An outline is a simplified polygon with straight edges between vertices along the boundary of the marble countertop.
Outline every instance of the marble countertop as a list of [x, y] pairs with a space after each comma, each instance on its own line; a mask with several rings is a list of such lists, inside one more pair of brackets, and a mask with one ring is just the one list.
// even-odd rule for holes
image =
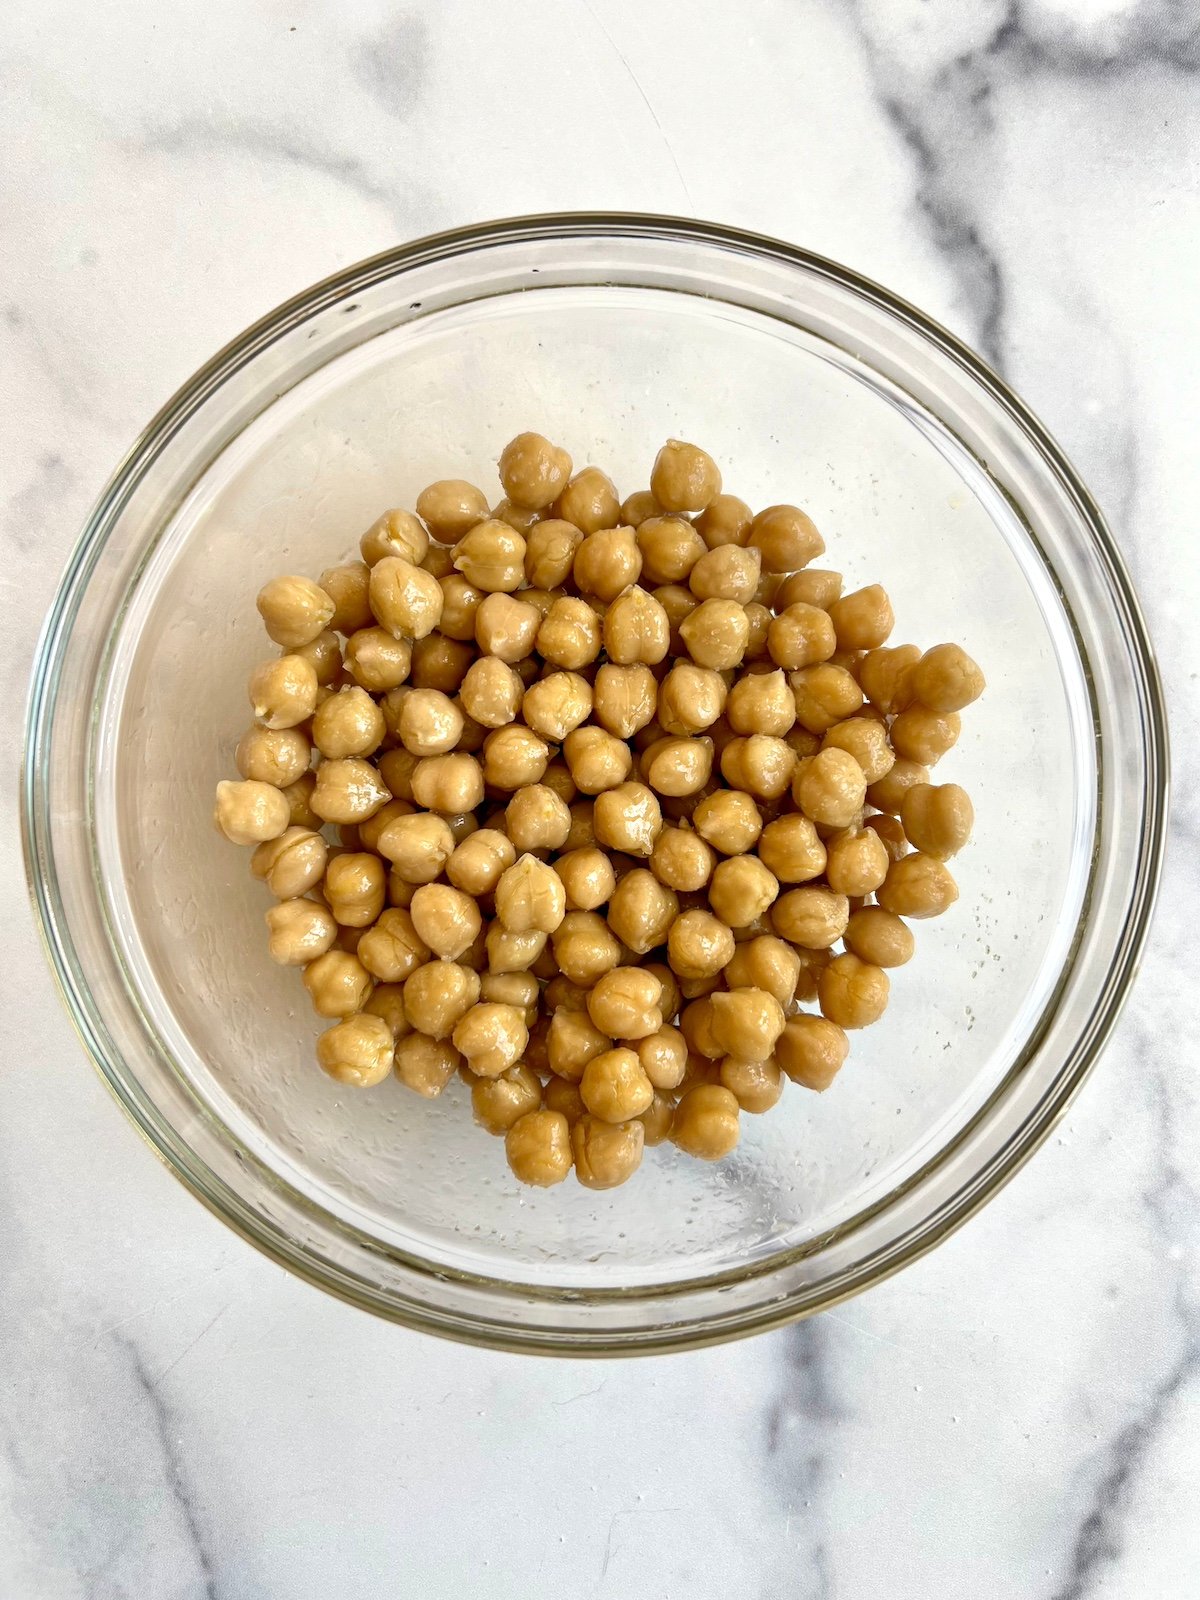
[[[3, 661], [3, 1071], [0, 1075], [0, 1595], [6, 1600], [363, 1600], [384, 1595], [676, 1600], [986, 1596], [991, 1600], [1183, 1600], [1200, 1592], [1200, 1255], [1198, 1050], [1190, 983], [1196, 964], [1200, 564], [1196, 561], [1200, 57], [1194, 14], [1169, 0], [746, 0], [738, 6], [668, 0], [452, 0], [448, 3], [216, 0], [205, 6], [32, 0], [8, 9], [0, 49], [4, 246], [0, 260]], [[902, 1276], [819, 1320], [728, 1348], [639, 1362], [561, 1363], [471, 1352], [377, 1323], [290, 1279], [207, 1215], [141, 1146], [91, 1071], [53, 993], [27, 908], [16, 833], [21, 701], [38, 624], [91, 499], [142, 423], [199, 362], [259, 314], [316, 278], [405, 237], [497, 214], [590, 207], [678, 211], [781, 234], [877, 277], [951, 325], [997, 363], [1063, 441], [1108, 511], [1149, 613], [1172, 704], [1179, 815], [1152, 946], [1121, 1026], [1078, 1104], [1034, 1162], [967, 1228]]]

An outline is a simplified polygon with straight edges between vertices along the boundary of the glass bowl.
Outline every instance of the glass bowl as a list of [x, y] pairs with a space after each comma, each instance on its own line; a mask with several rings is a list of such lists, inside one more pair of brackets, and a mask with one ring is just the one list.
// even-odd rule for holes
[[[912, 307], [848, 270], [784, 244], [705, 224], [637, 216], [570, 215], [495, 223], [419, 241], [342, 272], [279, 308], [220, 353], [163, 409], [120, 466], [92, 514], [43, 631], [29, 707], [24, 819], [30, 876], [52, 965], [87, 1049], [132, 1120], [177, 1175], [224, 1220], [280, 1263], [347, 1301], [411, 1326], [486, 1345], [572, 1354], [633, 1352], [714, 1342], [813, 1312], [858, 1291], [926, 1251], [997, 1190], [1048, 1133], [1094, 1061], [1132, 978], [1151, 908], [1163, 844], [1167, 754], [1161, 693], [1138, 604], [1098, 510], [1047, 432], [975, 355]], [[211, 824], [211, 794], [248, 719], [244, 680], [264, 646], [252, 596], [270, 574], [319, 570], [355, 552], [358, 535], [384, 506], [411, 503], [425, 481], [456, 474], [497, 490], [494, 461], [505, 439], [532, 426], [614, 473], [623, 494], [645, 484], [656, 445], [671, 434], [699, 441], [721, 461], [728, 487], [756, 505], [794, 499], [812, 513], [850, 587], [878, 579], [894, 597], [898, 639], [958, 640], [985, 666], [989, 688], [940, 771], [976, 796], [975, 842], [954, 864], [962, 898], [946, 918], [920, 925], [916, 960], [896, 974], [886, 1020], [854, 1039], [850, 1062], [824, 1096], [792, 1087], [770, 1116], [745, 1118], [736, 1156], [715, 1168], [654, 1149], [634, 1182], [612, 1192], [520, 1190], [455, 1085], [428, 1103], [391, 1081], [368, 1093], [343, 1089], [312, 1064], [316, 1025], [296, 975], [265, 955], [263, 891]]]

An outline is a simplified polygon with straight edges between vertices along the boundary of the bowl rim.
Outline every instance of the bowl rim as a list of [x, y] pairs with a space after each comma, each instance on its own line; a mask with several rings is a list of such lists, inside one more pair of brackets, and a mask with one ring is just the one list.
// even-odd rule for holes
[[[229, 341], [180, 386], [136, 437], [97, 498], [71, 552], [37, 642], [27, 702], [20, 791], [22, 842], [28, 888], [47, 961], [67, 1014], [101, 1079], [158, 1158], [213, 1214], [271, 1260], [338, 1299], [403, 1325], [491, 1348], [556, 1355], [626, 1355], [705, 1346], [776, 1327], [840, 1303], [920, 1258], [965, 1222], [1021, 1169], [1069, 1108], [1108, 1040], [1136, 974], [1151, 922], [1163, 866], [1169, 809], [1169, 742], [1163, 687], [1141, 606], [1103, 513], [1059, 445], [1033, 412], [974, 350], [910, 302], [854, 270], [813, 252], [760, 233], [691, 218], [641, 212], [573, 211], [496, 219], [425, 235], [342, 268], [282, 302]], [[1000, 1155], [906, 1237], [815, 1292], [795, 1292], [727, 1319], [705, 1319], [639, 1332], [633, 1343], [619, 1335], [599, 1337], [489, 1321], [439, 1320], [426, 1309], [371, 1289], [348, 1273], [338, 1273], [262, 1224], [248, 1206], [222, 1204], [177, 1157], [127, 1091], [120, 1072], [89, 1023], [86, 982], [74, 957], [73, 939], [53, 905], [54, 854], [36, 755], [49, 741], [57, 672], [81, 596], [114, 517], [143, 466], [224, 381], [289, 328], [350, 293], [420, 264], [446, 260], [497, 244], [608, 235], [730, 248], [823, 277], [893, 314], [951, 359], [1007, 412], [1043, 456], [1072, 500], [1120, 608], [1131, 664], [1147, 717], [1142, 833], [1134, 882], [1117, 946], [1110, 957], [1103, 989], [1067, 1070], [1060, 1071]], [[684, 1281], [669, 1290], [678, 1295], [692, 1286]]]

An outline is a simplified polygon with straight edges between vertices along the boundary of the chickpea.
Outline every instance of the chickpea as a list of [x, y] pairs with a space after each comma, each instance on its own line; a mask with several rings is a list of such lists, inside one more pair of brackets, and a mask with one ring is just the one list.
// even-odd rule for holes
[[862, 770], [852, 755], [840, 748], [823, 749], [798, 767], [793, 792], [794, 801], [811, 821], [835, 828], [845, 828], [853, 823], [864, 802], [866, 785]]
[[848, 952], [834, 958], [819, 976], [818, 987], [819, 1002], [823, 1015], [843, 1029], [865, 1027], [878, 1020], [886, 1009], [890, 987], [886, 972]]
[[722, 493], [714, 497], [695, 520], [695, 526], [709, 550], [725, 545], [745, 546], [748, 542], [754, 514], [748, 504], [736, 496]]
[[785, 1018], [781, 1004], [767, 991], [755, 987], [725, 991], [716, 991], [709, 997], [712, 1010], [712, 1034], [723, 1053], [743, 1060], [763, 1062], [770, 1058], [776, 1041], [783, 1030]]
[[699, 665], [719, 672], [738, 666], [742, 661], [749, 637], [749, 624], [744, 607], [736, 601], [714, 598], [703, 600], [679, 625], [680, 637], [692, 660]]
[[534, 1072], [525, 1064], [516, 1064], [495, 1077], [476, 1079], [471, 1086], [472, 1109], [476, 1122], [492, 1135], [505, 1135], [519, 1118], [540, 1108], [542, 1101], [542, 1085]]
[[501, 875], [495, 891], [496, 914], [507, 930], [518, 933], [537, 931], [549, 935], [557, 929], [566, 913], [565, 894], [561, 881], [553, 868], [525, 853]]
[[373, 986], [373, 977], [356, 954], [331, 947], [304, 966], [303, 981], [317, 1015], [329, 1018], [346, 1018], [359, 1011], [370, 997]]
[[885, 776], [870, 785], [867, 792], [867, 801], [881, 811], [897, 815], [901, 812], [905, 798], [910, 789], [919, 785], [928, 785], [930, 776], [928, 768], [919, 762], [898, 758]]
[[295, 782], [308, 770], [311, 757], [311, 747], [305, 733], [298, 728], [270, 729], [255, 724], [244, 734], [238, 744], [235, 755], [237, 770], [243, 779], [265, 783], [283, 789]]
[[384, 513], [363, 535], [360, 541], [360, 552], [365, 563], [370, 567], [389, 556], [402, 558], [416, 565], [422, 562], [429, 548], [428, 534], [416, 517], [403, 509], [393, 509]]
[[269, 909], [265, 915], [268, 931], [268, 954], [272, 960], [282, 965], [306, 966], [332, 948], [338, 928], [328, 908], [312, 900], [294, 898], [284, 900]]
[[280, 899], [291, 899], [304, 894], [318, 885], [324, 876], [327, 858], [327, 848], [324, 840], [318, 832], [299, 826], [289, 826], [283, 834], [258, 846], [251, 859], [251, 870], [255, 877], [265, 881], [273, 894]]
[[574, 672], [558, 671], [540, 680], [525, 691], [522, 714], [527, 725], [545, 739], [559, 742], [588, 718], [592, 711], [593, 695], [592, 687], [585, 678]]
[[849, 1041], [843, 1028], [824, 1016], [802, 1013], [788, 1020], [777, 1043], [775, 1057], [777, 1064], [790, 1080], [818, 1093], [828, 1088], [849, 1055]]
[[545, 1108], [564, 1115], [571, 1126], [586, 1113], [577, 1083], [567, 1081], [557, 1076], [551, 1076], [543, 1088], [543, 1101]]
[[444, 869], [452, 884], [466, 895], [478, 897], [493, 892], [503, 872], [516, 861], [516, 853], [513, 844], [503, 832], [485, 827], [471, 834], [455, 847], [444, 864]]
[[466, 673], [476, 656], [475, 648], [469, 644], [449, 638], [438, 630], [413, 644], [411, 659], [410, 682], [414, 689], [452, 694], [458, 690]]
[[584, 536], [579, 528], [564, 520], [550, 519], [536, 524], [526, 535], [525, 571], [528, 582], [537, 588], [552, 591], [559, 590], [571, 574], [576, 554]]
[[507, 497], [517, 507], [537, 511], [549, 506], [564, 491], [571, 474], [571, 459], [568, 453], [537, 433], [526, 432], [518, 435], [506, 445], [499, 459], [499, 475]]
[[603, 644], [611, 662], [620, 665], [645, 664], [656, 665], [666, 657], [670, 643], [670, 624], [666, 611], [658, 600], [635, 584], [616, 597], [608, 607], [603, 622]]
[[385, 827], [378, 839], [378, 851], [391, 862], [402, 879], [414, 885], [431, 883], [440, 876], [456, 847], [451, 829], [444, 819], [423, 812], [397, 817]]
[[484, 656], [475, 660], [467, 670], [461, 685], [459, 697], [461, 705], [472, 718], [484, 728], [495, 729], [511, 723], [519, 712], [524, 691], [523, 682], [511, 666], [494, 656]]
[[795, 722], [795, 702], [785, 674], [781, 669], [771, 672], [744, 673], [730, 688], [726, 706], [726, 715], [732, 728], [740, 735], [763, 734], [781, 738], [791, 730]]
[[593, 795], [620, 785], [629, 775], [632, 768], [632, 757], [626, 743], [600, 728], [587, 726], [578, 728], [569, 733], [563, 743], [563, 751], [572, 780], [580, 791]]
[[595, 800], [593, 816], [596, 839], [600, 845], [635, 856], [648, 857], [663, 826], [662, 814], [658, 799], [652, 791], [644, 785], [636, 782], [625, 782], [598, 795]]
[[[548, 1065], [560, 1079], [574, 1083], [580, 1080], [588, 1063], [613, 1048], [613, 1040], [594, 1025], [586, 1010], [559, 1006], [551, 1016], [546, 1036]], [[586, 990], [581, 992], [586, 1005]]]
[[403, 701], [398, 720], [397, 732], [402, 743], [409, 752], [421, 758], [448, 753], [455, 749], [464, 727], [463, 714], [446, 693], [432, 688], [413, 688]]
[[434, 630], [440, 620], [444, 603], [444, 595], [438, 580], [425, 570], [399, 557], [388, 556], [381, 559], [371, 570], [369, 593], [371, 608], [379, 624], [395, 638], [421, 639]]
[[747, 927], [766, 912], [779, 894], [779, 882], [756, 856], [740, 856], [721, 861], [714, 869], [708, 891], [709, 903], [714, 914], [732, 930]]
[[377, 984], [364, 1008], [365, 1012], [380, 1017], [386, 1021], [394, 1039], [399, 1040], [409, 1035], [412, 1031], [403, 1007], [403, 984]]
[[825, 661], [790, 674], [789, 680], [796, 706], [797, 722], [814, 735], [823, 735], [836, 724], [854, 716], [863, 706], [863, 694], [853, 676], [843, 668]]
[[624, 1123], [648, 1110], [653, 1100], [654, 1091], [635, 1051], [629, 1048], [612, 1048], [594, 1057], [585, 1064], [580, 1082], [580, 1094], [586, 1108], [593, 1116], [606, 1123]]
[[763, 990], [772, 995], [781, 1007], [786, 1007], [792, 1001], [801, 972], [801, 958], [797, 951], [778, 937], [764, 934], [739, 944], [725, 971], [726, 982], [732, 990], [751, 988]]
[[505, 811], [505, 829], [517, 851], [555, 850], [561, 847], [570, 829], [570, 814], [568, 805], [547, 785], [528, 785], [517, 790]]
[[616, 1123], [600, 1119], [593, 1115], [585, 1114], [572, 1121], [571, 1142], [577, 1180], [584, 1187], [593, 1190], [606, 1190], [624, 1183], [640, 1166], [646, 1131], [642, 1121], [637, 1119]]
[[288, 801], [280, 789], [264, 782], [249, 780], [239, 782], [225, 780], [217, 784], [213, 822], [230, 842], [244, 845], [257, 844], [278, 839], [289, 827], [290, 814]]
[[603, 527], [596, 531], [588, 533], [577, 549], [572, 569], [574, 582], [581, 592], [610, 603], [627, 587], [636, 583], [641, 571], [642, 559], [633, 530], [627, 527]]
[[974, 819], [973, 805], [965, 790], [954, 784], [937, 786], [918, 783], [909, 788], [904, 795], [900, 813], [904, 833], [916, 850], [927, 856], [944, 861], [955, 855], [969, 841]]
[[505, 927], [501, 921], [496, 920], [489, 927], [486, 934], [485, 947], [488, 968], [494, 975], [528, 971], [543, 954], [547, 943], [547, 934], [539, 929], [529, 929], [518, 932]]
[[316, 774], [309, 770], [293, 783], [280, 790], [286, 801], [289, 813], [289, 826], [297, 826], [309, 829], [320, 829], [321, 821], [311, 809], [311, 799], [315, 790]]
[[269, 637], [287, 651], [308, 644], [329, 627], [335, 611], [335, 602], [321, 587], [307, 578], [296, 576], [283, 576], [271, 580], [258, 593], [256, 605]]
[[463, 575], [471, 586], [485, 593], [512, 593], [524, 583], [526, 546], [523, 536], [503, 521], [488, 519], [480, 522], [463, 535], [453, 549], [454, 568]]
[[898, 916], [919, 919], [942, 915], [958, 898], [958, 890], [954, 879], [942, 861], [922, 853], [913, 853], [891, 863], [885, 882], [875, 894], [879, 905]]
[[771, 908], [771, 920], [775, 933], [792, 944], [815, 950], [825, 950], [843, 936], [849, 918], [848, 898], [829, 889], [815, 886], [804, 886], [781, 895]]
[[479, 489], [462, 480], [441, 480], [426, 487], [417, 498], [416, 511], [434, 538], [445, 544], [452, 544], [463, 537], [470, 529], [487, 518], [489, 511], [487, 499]]
[[760, 554], [757, 550], [733, 544], [725, 544], [703, 554], [692, 567], [688, 579], [689, 590], [700, 600], [717, 599], [736, 602], [743, 606], [754, 600], [761, 576]]
[[462, 814], [472, 810], [484, 800], [484, 772], [475, 757], [464, 753], [452, 753], [420, 759], [412, 775], [413, 800], [430, 810], [450, 814]]
[[672, 1142], [687, 1154], [706, 1160], [718, 1160], [728, 1155], [736, 1146], [740, 1133], [738, 1100], [729, 1089], [717, 1083], [699, 1083], [684, 1093], [676, 1108], [671, 1133]]
[[782, 611], [797, 603], [803, 603], [826, 611], [842, 592], [842, 575], [835, 571], [807, 567], [804, 571], [795, 571], [783, 579], [775, 596], [776, 607]]
[[412, 649], [409, 641], [396, 639], [382, 627], [370, 626], [350, 635], [345, 649], [346, 667], [358, 684], [372, 693], [382, 693], [398, 687], [405, 682], [411, 669]]
[[337, 923], [345, 927], [364, 928], [375, 922], [384, 908], [386, 888], [386, 871], [379, 856], [369, 853], [350, 852], [333, 857], [328, 864], [323, 887], [326, 900]]
[[957, 713], [935, 711], [919, 703], [913, 703], [894, 718], [891, 727], [891, 740], [896, 756], [931, 767], [957, 742], [961, 729], [961, 719]]
[[391, 907], [381, 913], [376, 922], [362, 933], [358, 943], [357, 954], [364, 967], [379, 981], [392, 984], [403, 982], [430, 959], [430, 949], [417, 931], [409, 911], [399, 907]]
[[599, 848], [583, 846], [573, 849], [559, 856], [553, 866], [563, 884], [567, 911], [594, 911], [608, 902], [616, 886], [615, 874], [610, 861]]
[[439, 583], [453, 572], [453, 552], [445, 546], [437, 543], [429, 543], [425, 555], [417, 565], [437, 579]]
[[594, 714], [597, 722], [608, 732], [621, 739], [629, 739], [653, 720], [657, 701], [657, 683], [649, 668], [645, 664], [621, 665], [606, 663], [598, 669], [594, 687]]
[[[404, 1000], [406, 1014], [415, 1031], [444, 1040], [454, 1034], [460, 1022], [479, 1001], [480, 976], [463, 964], [440, 960], [427, 962], [414, 970], [405, 983]], [[462, 1050], [456, 1039], [454, 1048]]]
[[915, 940], [911, 931], [900, 918], [876, 905], [861, 907], [851, 914], [844, 938], [847, 949], [863, 961], [882, 968], [889, 968], [905, 964], [914, 956]]
[[440, 1095], [462, 1063], [462, 1057], [448, 1040], [434, 1038], [421, 1032], [411, 1031], [398, 1040], [395, 1046], [394, 1069], [396, 1077], [409, 1089], [427, 1099], [433, 1099]]
[[542, 513], [538, 510], [516, 506], [509, 498], [505, 497], [498, 502], [492, 512], [492, 517], [505, 523], [527, 539], [529, 531], [542, 519]]
[[744, 739], [738, 737], [727, 744], [721, 754], [721, 773], [734, 789], [768, 800], [781, 798], [788, 791], [796, 766], [796, 758], [790, 746], [782, 739], [756, 733]]
[[566, 1117], [558, 1112], [542, 1109], [523, 1114], [509, 1129], [505, 1137], [506, 1156], [511, 1170], [519, 1182], [538, 1187], [549, 1187], [564, 1180], [572, 1166], [570, 1126]]
[[836, 748], [844, 750], [854, 757], [863, 772], [869, 786], [887, 775], [896, 761], [895, 754], [890, 745], [885, 724], [861, 715], [836, 724], [826, 732], [822, 741], [822, 749]]
[[332, 602], [333, 608], [327, 627], [348, 636], [372, 625], [373, 617], [369, 603], [369, 569], [366, 563], [359, 561], [332, 567], [321, 573], [318, 586]]
[[572, 524], [586, 534], [612, 528], [616, 523], [620, 508], [619, 497], [610, 479], [598, 468], [588, 466], [571, 478], [553, 506], [554, 516]]
[[469, 950], [481, 931], [482, 919], [476, 900], [458, 889], [435, 883], [419, 886], [414, 892], [409, 910], [412, 927], [423, 944], [443, 961], [459, 961]]
[[311, 663], [297, 654], [288, 654], [260, 664], [252, 673], [249, 682], [249, 700], [256, 720], [271, 731], [295, 727], [312, 716], [317, 704], [318, 690], [317, 675]]
[[730, 856], [743, 854], [754, 847], [763, 829], [762, 816], [756, 803], [751, 795], [736, 789], [718, 791], [702, 800], [693, 813], [692, 822], [698, 834], [719, 853]]
[[555, 960], [562, 975], [581, 988], [590, 988], [600, 977], [616, 968], [620, 957], [620, 946], [604, 918], [593, 912], [567, 912], [551, 939]]
[[718, 672], [685, 661], [680, 661], [673, 664], [659, 687], [657, 709], [659, 722], [667, 734], [688, 735], [703, 732], [717, 721], [725, 707], [727, 698], [726, 684]]
[[485, 970], [481, 975], [481, 1000], [515, 1007], [521, 1013], [527, 1028], [531, 1030], [539, 1018], [540, 986], [536, 977], [528, 972], [496, 974]]
[[806, 816], [793, 813], [778, 818], [764, 827], [758, 846], [759, 858], [779, 881], [786, 883], [804, 883], [820, 876], [825, 870], [827, 855], [825, 846], [820, 839], [813, 824]]
[[782, 1072], [773, 1060], [749, 1061], [730, 1054], [723, 1059], [720, 1066], [719, 1083], [733, 1094], [742, 1112], [761, 1114], [771, 1109], [782, 1096], [784, 1081]]
[[874, 814], [866, 818], [865, 826], [878, 834], [889, 856], [889, 861], [896, 861], [909, 852], [909, 845], [899, 820], [894, 816], [886, 814]]
[[669, 512], [695, 512], [704, 510], [721, 492], [722, 484], [720, 471], [712, 457], [695, 445], [671, 438], [658, 452], [651, 472], [650, 483], [651, 492], [658, 503]]
[[890, 858], [882, 841], [872, 829], [852, 827], [836, 834], [827, 841], [826, 879], [832, 891], [860, 899], [871, 894], [885, 881], [890, 865]]
[[677, 897], [671, 889], [663, 885], [653, 873], [641, 867], [626, 873], [609, 898], [608, 925], [625, 947], [636, 955], [641, 955], [666, 942], [668, 931], [679, 910]]
[[465, 1059], [468, 1067], [478, 1077], [497, 1078], [518, 1062], [527, 1043], [528, 1032], [521, 1009], [509, 1005], [480, 1001], [464, 1012], [453, 1028], [452, 1039], [455, 1047]]
[[547, 662], [574, 671], [590, 665], [599, 656], [601, 645], [601, 622], [594, 609], [587, 601], [569, 596], [561, 596], [553, 601], [537, 633], [536, 644], [537, 650]]
[[382, 1019], [368, 1014], [350, 1016], [325, 1031], [318, 1040], [316, 1050], [318, 1063], [329, 1076], [341, 1083], [357, 1087], [371, 1087], [383, 1081], [392, 1070], [394, 1045], [390, 1029]]
[[928, 650], [911, 669], [910, 684], [915, 698], [932, 711], [943, 713], [957, 713], [979, 698], [986, 686], [983, 674], [971, 657], [956, 644], [940, 644]]
[[341, 824], [355, 823], [369, 819], [393, 797], [371, 762], [355, 757], [324, 760], [316, 770], [316, 782], [311, 801], [312, 809], [323, 821]]
[[749, 535], [749, 544], [760, 550], [765, 570], [776, 573], [791, 573], [806, 565], [826, 550], [824, 540], [812, 521], [801, 509], [791, 505], [781, 504], [766, 508], [754, 518]]
[[649, 490], [640, 490], [632, 493], [621, 503], [619, 514], [621, 523], [637, 528], [645, 521], [664, 516], [664, 511]]
[[582, 800], [571, 804], [571, 829], [564, 846], [565, 851], [596, 847], [596, 842], [593, 823], [593, 802], [589, 800]]
[[670, 652], [673, 656], [680, 656], [686, 653], [686, 647], [679, 630], [682, 623], [697, 607], [699, 603], [686, 587], [678, 585], [662, 585], [653, 591], [654, 597], [662, 606], [667, 615], [671, 631]]
[[283, 652], [307, 661], [314, 669], [319, 687], [328, 687], [341, 680], [343, 665], [341, 645], [336, 633], [326, 629], [313, 640], [305, 644], [296, 646], [289, 652]]
[[637, 1040], [656, 1032], [664, 1025], [661, 1009], [662, 987], [655, 975], [637, 967], [619, 967], [599, 978], [589, 993], [587, 1003], [588, 1014], [594, 1025], [611, 1039]]
[[913, 669], [920, 658], [920, 652], [915, 645], [903, 645], [896, 647], [881, 647], [869, 650], [858, 663], [858, 677], [863, 691], [873, 705], [882, 713], [889, 716], [907, 708], [915, 697], [911, 685]]
[[313, 742], [322, 755], [329, 759], [371, 755], [380, 745], [386, 733], [385, 718], [378, 705], [362, 687], [350, 686], [337, 691], [317, 709], [312, 722]]
[[447, 637], [468, 644], [475, 640], [478, 612], [485, 599], [484, 592], [470, 584], [461, 573], [454, 571], [439, 580], [443, 596], [443, 610], [438, 626], [441, 633]]
[[723, 921], [703, 910], [691, 909], [683, 913], [671, 927], [667, 938], [669, 965], [680, 978], [708, 978], [721, 972], [733, 956], [735, 943], [732, 932]]
[[521, 725], [514, 724], [493, 731], [485, 740], [483, 748], [483, 774], [485, 781], [495, 789], [513, 791], [525, 785], [538, 783], [545, 775], [549, 762], [550, 752], [548, 744], [530, 729]]
[[711, 739], [681, 737], [658, 740], [645, 753], [641, 764], [643, 775], [650, 786], [660, 795], [674, 797], [696, 794], [708, 784], [712, 772], [713, 746]]
[[685, 583], [689, 574], [706, 549], [704, 540], [691, 523], [681, 518], [655, 514], [637, 526], [636, 541], [642, 556], [642, 575], [654, 585]]
[[880, 585], [872, 585], [840, 597], [831, 603], [829, 611], [837, 636], [838, 649], [847, 651], [872, 650], [882, 647], [894, 627], [894, 613], [889, 597]]
[[827, 661], [834, 652], [836, 645], [833, 623], [826, 611], [797, 601], [778, 614], [769, 625], [767, 642], [769, 655], [774, 663], [789, 670], [801, 669]]
[[[679, 1020], [680, 1026], [689, 1050], [689, 1060], [681, 1087], [686, 1089], [698, 1073], [696, 1056], [715, 1063], [724, 1052], [714, 1033], [714, 1013], [711, 1000], [713, 990], [709, 989], [683, 1007]], [[703, 1081], [716, 1082], [718, 1077], [715, 1071]]]
[[697, 832], [680, 827], [665, 827], [655, 841], [650, 860], [650, 870], [658, 881], [669, 889], [682, 892], [695, 892], [705, 888], [711, 878], [716, 859], [711, 847]]
[[521, 662], [533, 649], [542, 620], [540, 612], [534, 605], [508, 594], [494, 593], [486, 596], [477, 609], [475, 616], [475, 636], [478, 647], [485, 654], [493, 655], [510, 664]]

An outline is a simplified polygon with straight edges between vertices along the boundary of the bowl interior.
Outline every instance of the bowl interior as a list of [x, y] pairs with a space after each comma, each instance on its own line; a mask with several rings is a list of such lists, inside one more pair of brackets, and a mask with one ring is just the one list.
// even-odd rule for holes
[[[343, 353], [268, 405], [187, 489], [132, 588], [114, 635], [95, 735], [95, 818], [100, 882], [115, 943], [147, 1024], [201, 1106], [286, 1183], [378, 1245], [496, 1280], [590, 1290], [676, 1282], [726, 1270], [827, 1234], [893, 1192], [961, 1127], [1029, 1048], [1061, 976], [1086, 893], [1096, 819], [1092, 720], [1085, 674], [1066, 613], [1018, 511], [959, 440], [869, 363], [796, 326], [694, 294], [590, 284], [495, 295], [396, 326]], [[431, 478], [465, 476], [499, 497], [493, 462], [507, 437], [532, 426], [612, 473], [622, 493], [644, 486], [657, 444], [670, 434], [697, 440], [720, 460], [727, 487], [756, 505], [795, 500], [811, 512], [848, 587], [879, 580], [894, 598], [897, 641], [959, 640], [984, 666], [990, 686], [936, 777], [962, 783], [976, 799], [976, 838], [954, 865], [962, 899], [944, 919], [919, 925], [916, 959], [895, 973], [885, 1020], [853, 1038], [850, 1062], [824, 1096], [791, 1087], [770, 1115], [746, 1118], [737, 1155], [714, 1169], [653, 1149], [635, 1181], [611, 1193], [521, 1191], [506, 1171], [501, 1147], [473, 1124], [462, 1085], [426, 1104], [394, 1082], [352, 1093], [325, 1078], [312, 1062], [316, 1023], [296, 972], [273, 967], [265, 952], [265, 891], [210, 824], [210, 797], [249, 718], [244, 680], [266, 649], [253, 595], [272, 574], [311, 573], [355, 553], [358, 535], [384, 507], [408, 504]]]

